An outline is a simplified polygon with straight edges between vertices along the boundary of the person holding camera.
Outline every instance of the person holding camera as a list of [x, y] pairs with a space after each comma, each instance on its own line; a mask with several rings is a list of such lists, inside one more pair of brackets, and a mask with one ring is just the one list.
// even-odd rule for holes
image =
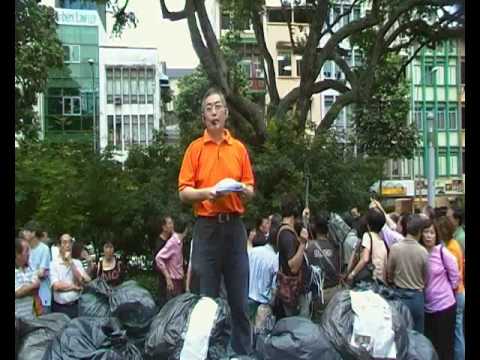
[[72, 258], [72, 237], [68, 234], [63, 234], [60, 238], [59, 258], [50, 264], [50, 280], [53, 290], [53, 298], [52, 311], [67, 314], [70, 318], [74, 318], [78, 316], [78, 301], [81, 295], [83, 289], [83, 285], [91, 281], [90, 277], [86, 273], [80, 261]]

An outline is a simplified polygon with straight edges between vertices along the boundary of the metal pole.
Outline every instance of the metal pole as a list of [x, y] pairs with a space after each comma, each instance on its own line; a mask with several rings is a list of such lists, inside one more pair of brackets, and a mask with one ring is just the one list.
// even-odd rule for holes
[[433, 122], [434, 118], [432, 113], [428, 112], [428, 121], [427, 119], [428, 127], [428, 133], [429, 151], [428, 186], [428, 190], [427, 195], [428, 203], [433, 209], [435, 206], [435, 151], [433, 141], [433, 135], [434, 137], [433, 128]]
[[97, 150], [97, 144], [96, 137], [97, 133], [96, 128], [96, 103], [95, 88], [94, 73], [94, 69], [93, 64], [91, 64], [92, 76], [92, 88], [93, 108], [93, 130], [94, 148], [94, 152], [98, 151]]

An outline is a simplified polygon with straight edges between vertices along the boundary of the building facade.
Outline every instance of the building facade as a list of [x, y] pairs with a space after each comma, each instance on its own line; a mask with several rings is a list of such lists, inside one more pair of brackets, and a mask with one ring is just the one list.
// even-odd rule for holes
[[386, 166], [385, 173], [387, 179], [407, 180], [415, 180], [415, 196], [425, 197], [427, 192], [427, 180], [429, 165], [428, 147], [429, 125], [429, 118], [432, 118], [433, 141], [435, 152], [435, 182], [436, 194], [440, 196], [456, 197], [464, 194], [465, 119], [464, 78], [464, 47], [462, 42], [450, 40], [442, 43], [434, 49], [423, 48], [407, 70], [407, 75], [411, 90], [411, 103], [410, 120], [416, 124], [421, 140], [420, 145], [416, 152], [413, 160], [390, 160]]

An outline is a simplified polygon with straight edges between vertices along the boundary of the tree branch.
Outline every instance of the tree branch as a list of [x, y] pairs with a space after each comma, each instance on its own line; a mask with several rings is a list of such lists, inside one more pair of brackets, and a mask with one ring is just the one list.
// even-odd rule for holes
[[355, 98], [353, 92], [348, 92], [340, 96], [339, 96], [335, 102], [321, 121], [316, 130], [316, 134], [320, 134], [321, 130], [329, 129], [342, 109], [346, 106], [354, 102]]
[[176, 21], [187, 18], [187, 13], [185, 8], [184, 10], [177, 12], [170, 12], [167, 7], [165, 3], [165, 0], [160, 0], [161, 9], [163, 18], [166, 19], [173, 21]]
[[265, 36], [261, 19], [259, 11], [254, 11], [258, 9], [254, 9], [251, 15], [252, 22], [255, 34], [258, 44], [260, 50], [263, 58], [262, 65], [265, 66], [264, 62], [267, 64], [265, 74], [267, 81], [267, 85], [271, 103], [277, 105], [280, 101], [279, 95], [276, 82], [276, 77], [273, 59], [269, 51], [265, 40]]
[[[327, 79], [314, 83], [312, 87], [312, 94], [320, 93], [326, 90], [330, 89], [335, 90], [342, 93], [346, 92], [351, 90], [346, 86], [344, 82], [330, 79]], [[275, 114], [277, 118], [282, 118], [298, 99], [300, 95], [300, 86], [293, 89], [285, 96], [281, 100]]]

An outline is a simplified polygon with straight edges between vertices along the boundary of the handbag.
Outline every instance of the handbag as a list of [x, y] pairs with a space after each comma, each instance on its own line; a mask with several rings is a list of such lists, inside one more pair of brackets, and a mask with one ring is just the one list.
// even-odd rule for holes
[[[281, 301], [285, 305], [289, 307], [296, 308], [298, 305], [299, 296], [304, 292], [305, 285], [304, 272], [302, 269], [295, 275], [288, 275], [283, 272], [279, 269], [277, 273], [277, 290], [276, 295], [277, 299]], [[295, 230], [290, 226], [286, 224], [282, 224], [278, 231], [276, 240], [278, 245], [279, 236], [281, 231], [286, 230], [292, 231], [296, 235]]]
[[373, 263], [372, 262], [373, 244], [373, 240], [371, 236], [370, 231], [367, 232], [370, 238], [371, 246], [370, 252], [369, 259], [368, 263], [355, 275], [353, 280], [352, 285], [354, 285], [362, 281], [372, 281], [373, 279], [373, 273], [375, 269], [375, 267]]

